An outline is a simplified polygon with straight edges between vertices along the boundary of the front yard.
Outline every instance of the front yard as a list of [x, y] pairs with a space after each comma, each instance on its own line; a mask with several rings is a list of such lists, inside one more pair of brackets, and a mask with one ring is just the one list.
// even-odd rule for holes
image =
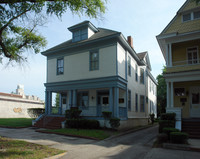
[[15, 158], [22, 159], [41, 159], [49, 157], [55, 155], [65, 152], [66, 151], [50, 148], [46, 146], [39, 145], [18, 140], [13, 140], [8, 138], [2, 137], [0, 137], [0, 158], [7, 159], [17, 159]]
[[0, 126], [9, 127], [15, 127], [13, 128], [20, 127], [28, 127], [32, 126], [32, 120], [34, 119], [30, 118], [0, 118]]

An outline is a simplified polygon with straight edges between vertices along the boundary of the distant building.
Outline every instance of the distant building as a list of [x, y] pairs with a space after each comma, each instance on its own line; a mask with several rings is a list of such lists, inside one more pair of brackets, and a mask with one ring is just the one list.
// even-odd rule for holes
[[44, 108], [44, 101], [40, 100], [39, 97], [35, 96], [33, 96], [25, 95], [24, 90], [24, 86], [22, 85], [18, 85], [15, 94], [13, 91], [11, 94], [5, 93], [0, 92], [0, 118], [30, 118], [30, 117], [27, 110], [29, 109], [27, 108]]

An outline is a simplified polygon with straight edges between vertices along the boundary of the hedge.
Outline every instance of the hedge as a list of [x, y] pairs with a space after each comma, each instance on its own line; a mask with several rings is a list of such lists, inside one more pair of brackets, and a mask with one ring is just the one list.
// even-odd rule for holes
[[187, 143], [187, 140], [189, 135], [187, 133], [179, 132], [171, 132], [170, 135], [170, 141], [173, 143], [183, 144]]
[[175, 121], [176, 114], [174, 113], [164, 113], [162, 114], [161, 115], [161, 120], [170, 120]]
[[170, 133], [173, 132], [179, 132], [179, 130], [175, 128], [169, 127], [165, 127], [164, 129], [163, 127], [163, 131], [166, 135], [167, 133], [168, 139], [169, 141], [170, 139]]
[[81, 119], [67, 119], [66, 122], [66, 127], [70, 128], [85, 129], [98, 129], [100, 126], [99, 121], [95, 120]]
[[159, 123], [159, 133], [162, 133], [163, 132], [163, 128], [168, 127], [176, 128], [175, 127], [175, 121], [169, 120], [160, 120]]

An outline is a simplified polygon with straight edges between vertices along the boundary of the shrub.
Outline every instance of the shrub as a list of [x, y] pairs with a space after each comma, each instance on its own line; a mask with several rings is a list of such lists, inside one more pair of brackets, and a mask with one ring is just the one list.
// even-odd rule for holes
[[149, 115], [150, 119], [152, 124], [154, 124], [155, 116], [155, 114], [153, 113]]
[[95, 120], [81, 119], [67, 119], [66, 122], [66, 127], [70, 128], [85, 129], [98, 129], [100, 126], [99, 121]]
[[175, 128], [169, 127], [165, 127], [164, 129], [163, 127], [163, 131], [166, 135], [167, 133], [168, 139], [169, 141], [170, 139], [170, 133], [173, 132], [179, 132], [179, 130]]
[[172, 143], [176, 143], [181, 144], [187, 143], [187, 140], [189, 135], [187, 133], [179, 132], [171, 132], [170, 135], [170, 140]]
[[162, 143], [167, 142], [168, 138], [167, 134], [163, 133], [159, 134], [158, 133], [157, 139], [158, 143]]
[[111, 126], [113, 129], [117, 129], [120, 125], [120, 119], [118, 118], [111, 118], [109, 122]]
[[175, 127], [175, 121], [169, 120], [160, 120], [159, 123], [159, 133], [162, 133], [163, 132], [163, 128], [168, 127], [176, 128]]
[[28, 111], [29, 116], [32, 118], [36, 118], [40, 115], [45, 113], [45, 109], [43, 108], [29, 108]]
[[175, 118], [176, 114], [174, 113], [165, 113], [161, 114], [161, 120], [170, 120], [175, 121]]
[[66, 110], [65, 115], [66, 118], [69, 119], [79, 119], [80, 117], [80, 113], [81, 115], [82, 110], [80, 110], [77, 108], [70, 108], [70, 110]]

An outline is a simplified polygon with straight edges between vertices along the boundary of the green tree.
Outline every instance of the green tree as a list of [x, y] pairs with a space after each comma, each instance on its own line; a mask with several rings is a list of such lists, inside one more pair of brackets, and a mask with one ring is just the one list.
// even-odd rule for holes
[[80, 16], [84, 14], [91, 18], [99, 18], [100, 14], [105, 12], [105, 4], [106, 0], [1, 0], [0, 3], [0, 63], [2, 63], [2, 59], [5, 58], [9, 60], [9, 62], [15, 62], [20, 63], [27, 60], [27, 59], [24, 53], [27, 51], [32, 51], [35, 53], [39, 53], [41, 49], [45, 47], [47, 43], [46, 39], [41, 35], [37, 32], [37, 28], [45, 24], [48, 16], [56, 15], [59, 19], [68, 10], [72, 12], [72, 14], [76, 14]]
[[158, 109], [157, 112], [159, 117], [161, 113], [165, 113], [166, 109], [165, 111], [166, 105], [166, 100], [167, 102], [166, 97], [166, 83], [163, 75], [166, 70], [166, 67], [164, 67], [162, 71], [163, 71], [162, 74], [159, 74], [156, 79], [157, 79], [158, 83], [157, 90], [157, 102]]
[[56, 93], [55, 102], [55, 106], [58, 107], [59, 107], [60, 100], [59, 95], [59, 93]]

